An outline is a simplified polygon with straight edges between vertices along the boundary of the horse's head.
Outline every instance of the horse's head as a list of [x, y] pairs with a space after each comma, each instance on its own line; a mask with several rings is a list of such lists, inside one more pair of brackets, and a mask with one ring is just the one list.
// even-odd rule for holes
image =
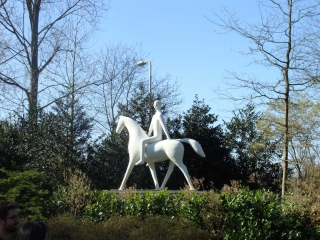
[[120, 134], [124, 128], [125, 127], [124, 122], [124, 120], [122, 116], [120, 116], [119, 119], [118, 124], [116, 129], [116, 133]]
[[122, 130], [126, 127], [129, 133], [129, 135], [133, 137], [133, 138], [137, 137], [138, 139], [135, 140], [140, 141], [140, 138], [146, 138], [148, 137], [145, 131], [141, 128], [137, 122], [132, 119], [128, 117], [122, 116], [120, 116], [119, 119], [118, 124], [116, 129], [116, 133], [120, 134]]

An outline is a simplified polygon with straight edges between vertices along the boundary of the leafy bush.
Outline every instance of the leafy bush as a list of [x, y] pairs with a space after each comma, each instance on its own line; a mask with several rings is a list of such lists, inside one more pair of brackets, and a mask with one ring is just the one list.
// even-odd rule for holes
[[304, 180], [292, 180], [288, 182], [288, 191], [285, 196], [286, 202], [291, 203], [285, 207], [285, 211], [288, 212], [305, 216], [311, 220], [311, 225], [315, 226], [320, 225], [320, 179], [317, 177], [311, 178]]
[[40, 219], [45, 217], [46, 213], [47, 206], [45, 205], [45, 201], [49, 195], [48, 190], [45, 190], [44, 186], [45, 182], [45, 176], [37, 171], [36, 170], [32, 170], [21, 172], [16, 172], [0, 169], [0, 200], [15, 201], [22, 205], [22, 207], [20, 210], [20, 214], [25, 218], [30, 220], [35, 219]]
[[317, 235], [316, 231], [308, 225], [308, 220], [303, 216], [291, 213], [285, 213], [283, 210], [283, 206], [287, 204], [286, 202], [281, 202], [274, 193], [263, 190], [251, 191], [247, 188], [243, 188], [237, 193], [231, 194], [222, 192], [222, 203], [225, 213], [226, 211], [225, 226], [225, 234], [224, 239], [316, 239]]
[[212, 237], [214, 237], [218, 239], [223, 238], [221, 237], [225, 235], [225, 228], [224, 230], [225, 225], [226, 213], [224, 209], [222, 204], [221, 195], [212, 191], [208, 192], [203, 192], [204, 197], [206, 202], [201, 210], [202, 224], [204, 225], [200, 226], [210, 232]]
[[202, 210], [206, 204], [205, 195], [188, 192], [179, 192], [171, 195], [167, 190], [163, 190], [156, 193], [151, 193], [149, 190], [141, 194], [134, 192], [130, 194], [124, 193], [117, 195], [108, 191], [102, 191], [96, 194], [92, 204], [87, 205], [83, 214], [91, 220], [96, 222], [110, 218], [113, 214], [117, 214], [121, 216], [143, 216], [147, 214], [169, 216], [173, 218], [184, 217], [190, 220], [194, 225], [199, 227], [203, 225], [202, 214]]
[[68, 185], [66, 186], [57, 186], [54, 190], [52, 196], [49, 201], [50, 206], [52, 214], [65, 213], [67, 212], [72, 214], [74, 216], [78, 216], [82, 215], [84, 210], [87, 205], [91, 203], [95, 191], [90, 190], [90, 181], [87, 176], [78, 169], [74, 170], [68, 169], [66, 175], [68, 175], [67, 181]]
[[123, 193], [118, 195], [115, 193], [111, 193], [108, 191], [102, 191], [97, 193], [94, 200], [92, 204], [87, 205], [84, 214], [93, 221], [99, 221], [110, 218], [110, 216], [114, 214], [118, 214], [122, 216], [142, 216], [147, 214], [160, 215], [176, 216], [177, 212], [176, 208], [179, 201], [172, 200], [180, 196], [178, 193], [175, 197], [174, 195], [170, 195], [168, 191], [160, 191], [156, 194], [154, 194], [149, 191], [144, 192], [143, 194], [135, 193], [127, 194], [129, 193]]

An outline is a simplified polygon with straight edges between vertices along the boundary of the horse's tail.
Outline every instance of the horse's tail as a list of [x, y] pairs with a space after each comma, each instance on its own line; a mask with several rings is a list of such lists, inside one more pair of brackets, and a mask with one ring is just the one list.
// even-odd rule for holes
[[192, 139], [188, 138], [183, 138], [185, 139], [175, 139], [178, 140], [181, 142], [190, 144], [195, 152], [202, 157], [206, 157], [206, 156], [200, 144], [196, 141]]

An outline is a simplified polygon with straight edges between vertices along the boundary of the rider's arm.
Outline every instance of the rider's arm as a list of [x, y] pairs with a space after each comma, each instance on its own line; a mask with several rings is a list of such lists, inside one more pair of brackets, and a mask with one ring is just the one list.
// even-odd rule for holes
[[153, 130], [153, 124], [154, 118], [152, 118], [152, 121], [151, 121], [148, 133], [149, 138], [150, 137]]
[[166, 123], [165, 123], [163, 115], [161, 113], [159, 120], [159, 121], [164, 132], [168, 140], [169, 139], [170, 141], [170, 138], [169, 133], [166, 126]]

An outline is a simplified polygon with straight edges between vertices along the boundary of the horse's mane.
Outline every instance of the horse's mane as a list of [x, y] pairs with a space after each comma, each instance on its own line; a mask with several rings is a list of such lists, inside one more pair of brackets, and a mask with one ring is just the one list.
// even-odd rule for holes
[[[136, 129], [137, 130], [139, 135], [144, 137], [148, 137], [146, 133], [137, 122], [130, 118], [125, 116], [121, 116], [121, 118], [125, 118], [128, 124], [126, 127], [127, 127], [128, 131], [132, 130]], [[134, 127], [131, 130], [131, 127], [132, 125]], [[131, 125], [130, 127], [129, 125]]]

